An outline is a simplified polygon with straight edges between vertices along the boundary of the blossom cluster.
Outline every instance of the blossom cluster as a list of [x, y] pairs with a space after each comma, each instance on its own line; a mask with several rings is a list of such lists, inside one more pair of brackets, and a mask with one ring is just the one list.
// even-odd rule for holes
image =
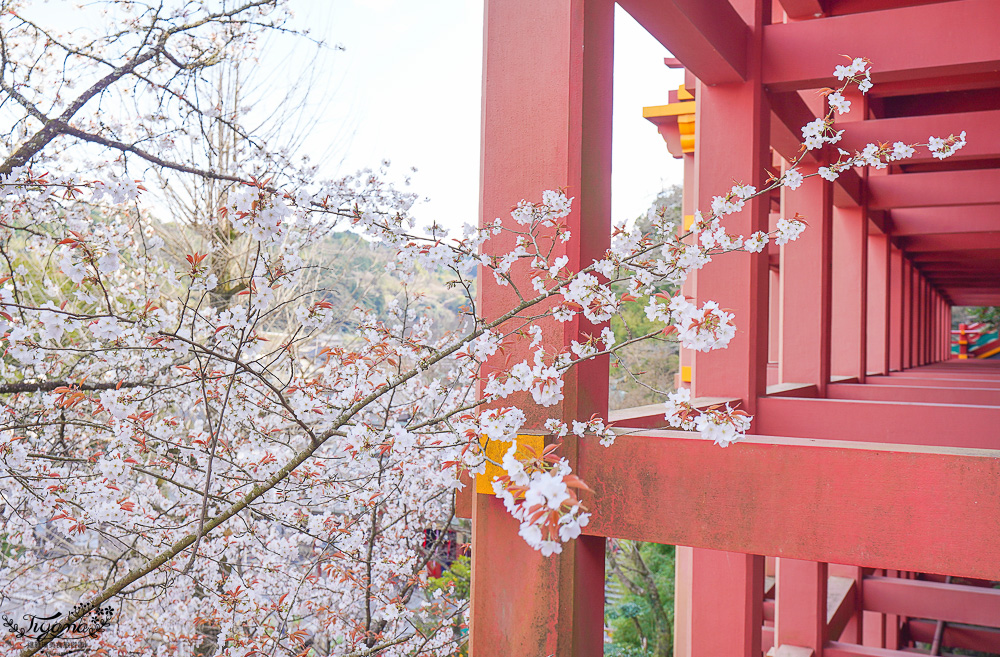
[[[531, 546], [546, 556], [562, 552], [562, 543], [576, 538], [588, 523], [590, 518], [573, 489], [586, 487], [571, 471], [566, 461], [553, 455], [555, 445], [547, 447], [540, 456], [532, 453], [530, 457], [518, 457], [519, 445], [514, 441], [503, 457], [502, 464], [505, 474], [495, 477], [491, 484], [495, 493], [504, 503], [505, 507], [520, 524], [519, 535]], [[521, 448], [534, 452], [529, 446]]]

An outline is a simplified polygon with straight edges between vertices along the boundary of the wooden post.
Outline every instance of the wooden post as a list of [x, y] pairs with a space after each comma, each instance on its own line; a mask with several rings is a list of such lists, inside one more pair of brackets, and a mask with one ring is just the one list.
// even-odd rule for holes
[[[567, 246], [570, 267], [583, 267], [604, 254], [610, 239], [611, 117], [614, 3], [610, 0], [488, 0], [485, 15], [481, 196], [481, 222], [510, 221], [509, 209], [521, 199], [537, 200], [543, 190], [564, 187], [575, 199], [573, 213], [567, 219], [574, 238]], [[512, 655], [601, 656], [603, 641], [604, 537], [588, 536], [569, 543], [560, 556], [542, 557], [518, 537], [518, 526], [497, 498], [477, 493], [473, 506], [473, 549], [470, 646], [472, 657], [508, 657]], [[607, 414], [608, 362], [601, 358], [571, 372], [566, 379], [563, 403], [545, 410], [517, 400], [528, 417], [529, 428], [540, 429], [545, 417], [560, 417], [567, 421], [589, 418], [592, 413]], [[481, 276], [479, 296], [485, 318], [497, 317], [516, 302], [512, 289], [496, 286], [492, 276]], [[549, 348], [556, 352], [570, 341], [600, 330], [581, 318], [572, 322], [543, 325]], [[512, 249], [513, 238], [499, 236], [488, 241], [488, 249]], [[575, 462], [577, 443], [571, 438], [560, 451]], [[514, 273], [530, 289], [528, 271], [514, 268]], [[503, 359], [487, 364], [492, 368], [503, 368]]]
[[867, 372], [886, 374], [889, 370], [885, 365], [887, 358], [887, 313], [888, 309], [887, 254], [886, 244], [888, 240], [884, 234], [872, 232], [868, 238], [868, 262], [867, 337], [867, 349], [866, 368]]
[[[698, 82], [696, 125], [696, 197], [699, 208], [710, 208], [713, 196], [726, 194], [735, 181], [762, 188], [766, 179], [765, 168], [771, 164], [769, 151], [771, 111], [760, 77], [763, 27], [770, 20], [769, 2], [762, 0], [738, 0], [731, 3], [750, 30], [746, 82], [730, 82], [711, 86]], [[697, 300], [714, 300], [734, 314], [738, 330], [728, 349], [695, 354], [692, 386], [694, 396], [722, 396], [740, 399], [744, 409], [753, 414], [759, 397], [766, 394], [768, 327], [768, 259], [755, 254], [733, 253], [716, 259], [697, 274]], [[763, 579], [763, 556], [695, 549], [692, 553], [690, 600], [690, 657], [715, 657], [719, 655], [759, 655], [761, 650]], [[745, 235], [768, 228], [769, 198], [761, 195], [748, 202], [742, 211], [722, 219], [729, 232]]]
[[[815, 384], [824, 397], [830, 374], [831, 285], [833, 184], [817, 176], [806, 180], [798, 190], [782, 193], [782, 216], [790, 217], [798, 213], [805, 217], [810, 226], [794, 244], [780, 250], [779, 382]], [[805, 165], [799, 167], [804, 175], [813, 173], [817, 167]]]
[[882, 370], [883, 374], [887, 375], [891, 372], [892, 353], [892, 320], [893, 280], [892, 271], [893, 263], [892, 254], [893, 250], [890, 236], [887, 232], [884, 236], [884, 253], [883, 257], [884, 287], [883, 312], [883, 346], [882, 351], [883, 355]]
[[822, 657], [823, 647], [826, 640], [827, 616], [827, 585], [828, 571], [827, 564], [779, 557], [776, 566], [776, 595], [775, 646], [789, 645], [811, 649], [815, 657]]
[[891, 253], [891, 267], [894, 271], [891, 276], [891, 306], [890, 336], [891, 352], [890, 371], [899, 371], [903, 369], [904, 355], [904, 298], [905, 286], [904, 269], [905, 265], [903, 255], [892, 243], [891, 238], [889, 241]]
[[832, 345], [832, 374], [837, 376], [860, 377], [862, 368], [860, 364], [862, 325], [863, 320], [861, 299], [865, 297], [862, 276], [866, 274], [867, 266], [863, 263], [866, 258], [867, 246], [863, 250], [860, 245], [867, 242], [864, 229], [864, 215], [862, 207], [834, 207], [833, 212], [833, 283]]

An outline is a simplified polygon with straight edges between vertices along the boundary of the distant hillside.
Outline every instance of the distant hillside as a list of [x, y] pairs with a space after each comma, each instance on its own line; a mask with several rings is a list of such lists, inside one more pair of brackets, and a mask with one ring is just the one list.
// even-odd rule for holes
[[[356, 306], [365, 308], [383, 317], [390, 301], [395, 298], [402, 300], [402, 288], [395, 276], [385, 269], [395, 256], [393, 250], [382, 245], [374, 245], [354, 233], [343, 232], [333, 234], [320, 243], [308, 249], [303, 257], [308, 263], [319, 266], [311, 285], [324, 291], [324, 297], [337, 307], [348, 311]], [[467, 303], [460, 287], [447, 287], [448, 282], [454, 279], [453, 272], [443, 271], [422, 272], [410, 287], [410, 291], [419, 291], [422, 296], [416, 308], [420, 316], [430, 316], [436, 328], [446, 330], [455, 327], [460, 317], [460, 309]]]

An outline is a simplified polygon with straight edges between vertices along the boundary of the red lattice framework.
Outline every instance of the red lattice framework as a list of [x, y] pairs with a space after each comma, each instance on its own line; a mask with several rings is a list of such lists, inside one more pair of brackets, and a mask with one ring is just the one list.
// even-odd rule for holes
[[[683, 432], [654, 431], [623, 437], [610, 449], [572, 435], [561, 449], [594, 491], [592, 524], [561, 555], [543, 559], [517, 536], [517, 525], [493, 496], [469, 493], [461, 501], [473, 520], [472, 657], [580, 657], [602, 655], [605, 536], [689, 546], [678, 549], [675, 655], [686, 657], [758, 655], [776, 645], [778, 654], [889, 657], [916, 641], [931, 643], [940, 625], [940, 645], [999, 651], [1000, 591], [987, 585], [1000, 577], [1000, 364], [989, 360], [950, 361], [951, 306], [1000, 304], [1000, 1], [786, 0], [623, 0], [620, 4], [672, 53], [688, 71], [687, 89], [696, 99], [694, 153], [686, 153], [685, 214], [738, 181], [757, 185], [798, 147], [799, 128], [822, 112], [822, 98], [812, 91], [827, 84], [842, 53], [871, 59], [875, 84], [843, 137], [846, 150], [878, 139], [914, 142], [967, 130], [968, 146], [944, 163], [923, 155], [881, 171], [843, 174], [834, 184], [812, 177], [796, 192], [755, 199], [727, 221], [732, 233], [748, 235], [798, 211], [810, 224], [800, 241], [759, 258], [741, 252], [715, 260], [685, 290], [734, 311], [741, 331], [726, 350], [686, 357], [696, 398], [737, 400], [757, 417], [748, 440], [725, 450]], [[610, 225], [611, 117], [614, 2], [610, 0], [486, 0], [481, 218], [507, 217], [512, 203], [564, 185], [574, 198], [570, 266], [585, 266], [608, 248]], [[607, 361], [595, 361], [569, 374], [559, 413], [568, 421], [607, 413]], [[484, 277], [480, 296], [487, 318], [503, 312], [512, 293]], [[565, 344], [595, 330], [580, 317], [546, 332]], [[648, 408], [617, 414], [619, 426], [654, 427], [663, 416]]]

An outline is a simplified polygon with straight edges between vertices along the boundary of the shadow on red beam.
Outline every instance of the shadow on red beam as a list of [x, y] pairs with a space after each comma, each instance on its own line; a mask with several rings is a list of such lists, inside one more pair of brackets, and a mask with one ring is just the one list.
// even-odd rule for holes
[[621, 435], [610, 449], [592, 441], [580, 441], [579, 473], [596, 493], [589, 502], [594, 512], [586, 534], [862, 566], [948, 574], [1000, 580], [1000, 451], [901, 446], [755, 436], [725, 449], [685, 432], [649, 432], [645, 435]]
[[975, 383], [969, 383], [964, 387], [945, 387], [877, 385], [873, 386], [858, 384], [835, 384], [828, 387], [828, 397], [832, 399], [900, 402], [934, 403], [1000, 406], [1000, 388], [983, 388], [975, 387]]
[[877, 443], [944, 446], [989, 449], [1000, 449], [1000, 407], [988, 406], [845, 400], [764, 397], [758, 400], [757, 414], [751, 427], [754, 432], [763, 435], [858, 441]]

